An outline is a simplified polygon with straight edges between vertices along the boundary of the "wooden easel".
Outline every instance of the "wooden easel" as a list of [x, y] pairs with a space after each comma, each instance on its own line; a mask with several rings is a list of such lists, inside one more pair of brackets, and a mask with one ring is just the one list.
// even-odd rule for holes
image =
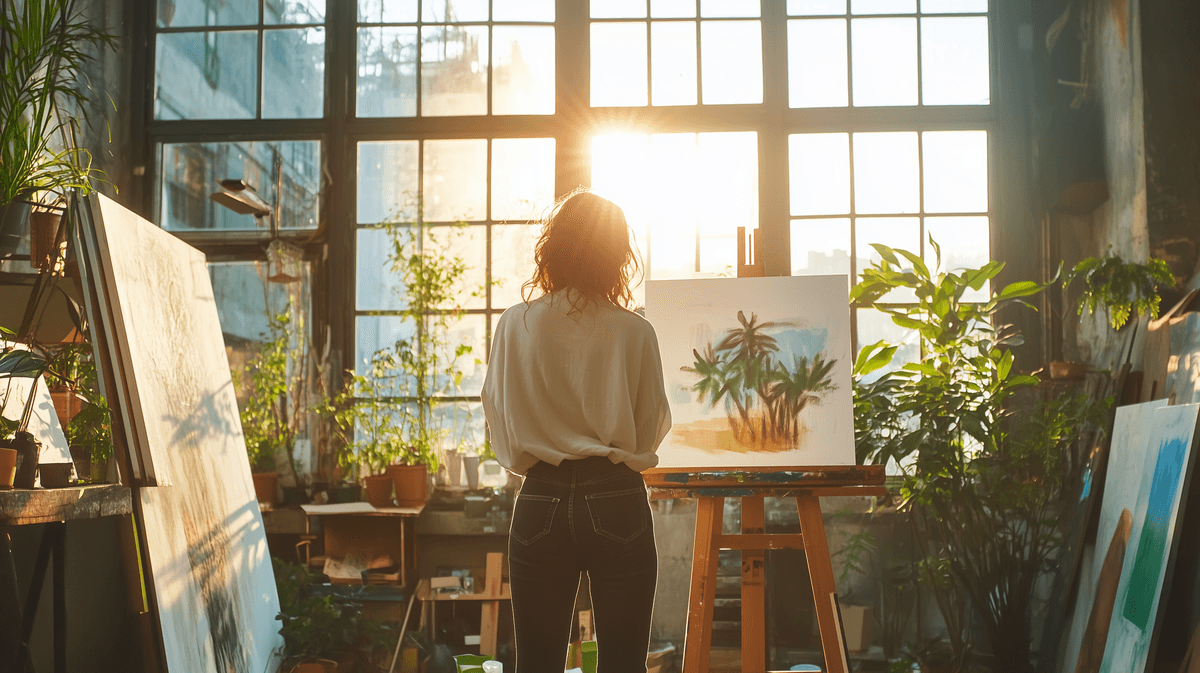
[[[741, 598], [742, 650], [741, 671], [745, 673], [766, 673], [765, 610], [765, 549], [797, 549], [805, 552], [827, 673], [849, 673], [832, 566], [818, 498], [832, 496], [885, 496], [883, 466], [832, 466], [789, 469], [773, 468], [739, 468], [726, 470], [690, 471], [657, 468], [643, 473], [647, 484], [658, 496], [699, 498], [682, 673], [708, 673], [719, 550], [741, 550]], [[766, 534], [764, 526], [764, 497], [795, 497], [801, 534]], [[737, 228], [738, 277], [763, 277], [764, 273], [759, 236], [754, 234], [748, 247], [745, 227]], [[741, 497], [741, 535], [722, 534], [724, 502], [727, 497]]]
[[[661, 496], [698, 498], [688, 617], [682, 673], [708, 673], [719, 550], [740, 550], [742, 554], [742, 657], [742, 673], [764, 673], [766, 669], [764, 557], [766, 549], [801, 549], [805, 552], [827, 673], [849, 673], [836, 604], [836, 587], [818, 498], [832, 496], [885, 495], [883, 466], [832, 466], [801, 468], [792, 471], [775, 468], [746, 468], [698, 472], [658, 469], [643, 472], [647, 485]], [[801, 530], [799, 534], [765, 534], [764, 529], [764, 497], [795, 497]], [[729, 535], [722, 534], [724, 502], [726, 497], [741, 497], [741, 534]]]

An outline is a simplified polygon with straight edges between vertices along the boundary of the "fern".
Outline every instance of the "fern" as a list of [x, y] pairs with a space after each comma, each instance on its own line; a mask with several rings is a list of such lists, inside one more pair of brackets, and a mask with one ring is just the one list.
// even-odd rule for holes
[[1067, 275], [1064, 282], [1064, 291], [1077, 278], [1084, 283], [1083, 293], [1078, 301], [1077, 312], [1081, 316], [1085, 309], [1092, 315], [1102, 306], [1108, 309], [1109, 321], [1115, 331], [1123, 327], [1133, 313], [1147, 313], [1152, 319], [1158, 316], [1161, 298], [1158, 292], [1158, 286], [1172, 286], [1176, 279], [1162, 259], [1151, 259], [1145, 264], [1126, 262], [1116, 255], [1112, 255], [1110, 250], [1105, 256], [1087, 258], [1078, 263]]

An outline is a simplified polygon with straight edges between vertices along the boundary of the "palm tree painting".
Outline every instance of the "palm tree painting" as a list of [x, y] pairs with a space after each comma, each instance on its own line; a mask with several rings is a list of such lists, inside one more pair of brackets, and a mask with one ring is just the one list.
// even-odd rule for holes
[[853, 421], [850, 376], [851, 351], [849, 325], [848, 283], [845, 276], [814, 276], [649, 281], [646, 291], [646, 315], [658, 335], [664, 377], [674, 425], [658, 451], [661, 467], [715, 467], [825, 465], [853, 464]]
[[829, 376], [837, 360], [825, 358], [825, 353], [817, 353], [811, 358], [796, 356], [788, 364], [779, 359], [780, 350], [776, 339], [767, 332], [790, 324], [780, 322], [760, 321], [754, 312], [748, 320], [740, 309], [736, 314], [741, 327], [729, 329], [715, 348], [710, 343], [703, 353], [693, 348], [695, 364], [681, 369], [698, 377], [691, 390], [712, 407], [724, 402], [729, 428], [739, 445], [752, 449], [774, 451], [798, 448], [804, 429], [799, 416], [808, 404], [820, 404], [822, 393], [838, 389]]

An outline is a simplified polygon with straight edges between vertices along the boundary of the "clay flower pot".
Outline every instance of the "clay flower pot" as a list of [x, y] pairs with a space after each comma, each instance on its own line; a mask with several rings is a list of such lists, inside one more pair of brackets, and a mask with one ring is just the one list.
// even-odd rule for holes
[[424, 465], [391, 465], [388, 469], [388, 473], [393, 481], [395, 487], [397, 507], [421, 507], [426, 503], [428, 496], [428, 468]]
[[268, 505], [274, 505], [277, 499], [276, 495], [278, 482], [278, 472], [265, 472], [263, 473], [253, 473], [252, 475], [256, 499], [261, 503]]
[[392, 507], [391, 496], [393, 485], [393, 480], [390, 474], [386, 474], [366, 476], [363, 480], [367, 493], [367, 501], [374, 507]]
[[16, 471], [17, 451], [7, 448], [0, 448], [0, 490], [12, 489]]

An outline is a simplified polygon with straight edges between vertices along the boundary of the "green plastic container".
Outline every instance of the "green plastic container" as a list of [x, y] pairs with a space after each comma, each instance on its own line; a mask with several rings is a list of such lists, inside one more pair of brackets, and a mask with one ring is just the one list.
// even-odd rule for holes
[[460, 654], [453, 657], [455, 661], [457, 673], [478, 673], [482, 671], [482, 666], [483, 662], [492, 660], [494, 658], [486, 655], [464, 654]]
[[582, 641], [581, 647], [582, 670], [586, 673], [596, 673], [597, 665], [597, 641]]

